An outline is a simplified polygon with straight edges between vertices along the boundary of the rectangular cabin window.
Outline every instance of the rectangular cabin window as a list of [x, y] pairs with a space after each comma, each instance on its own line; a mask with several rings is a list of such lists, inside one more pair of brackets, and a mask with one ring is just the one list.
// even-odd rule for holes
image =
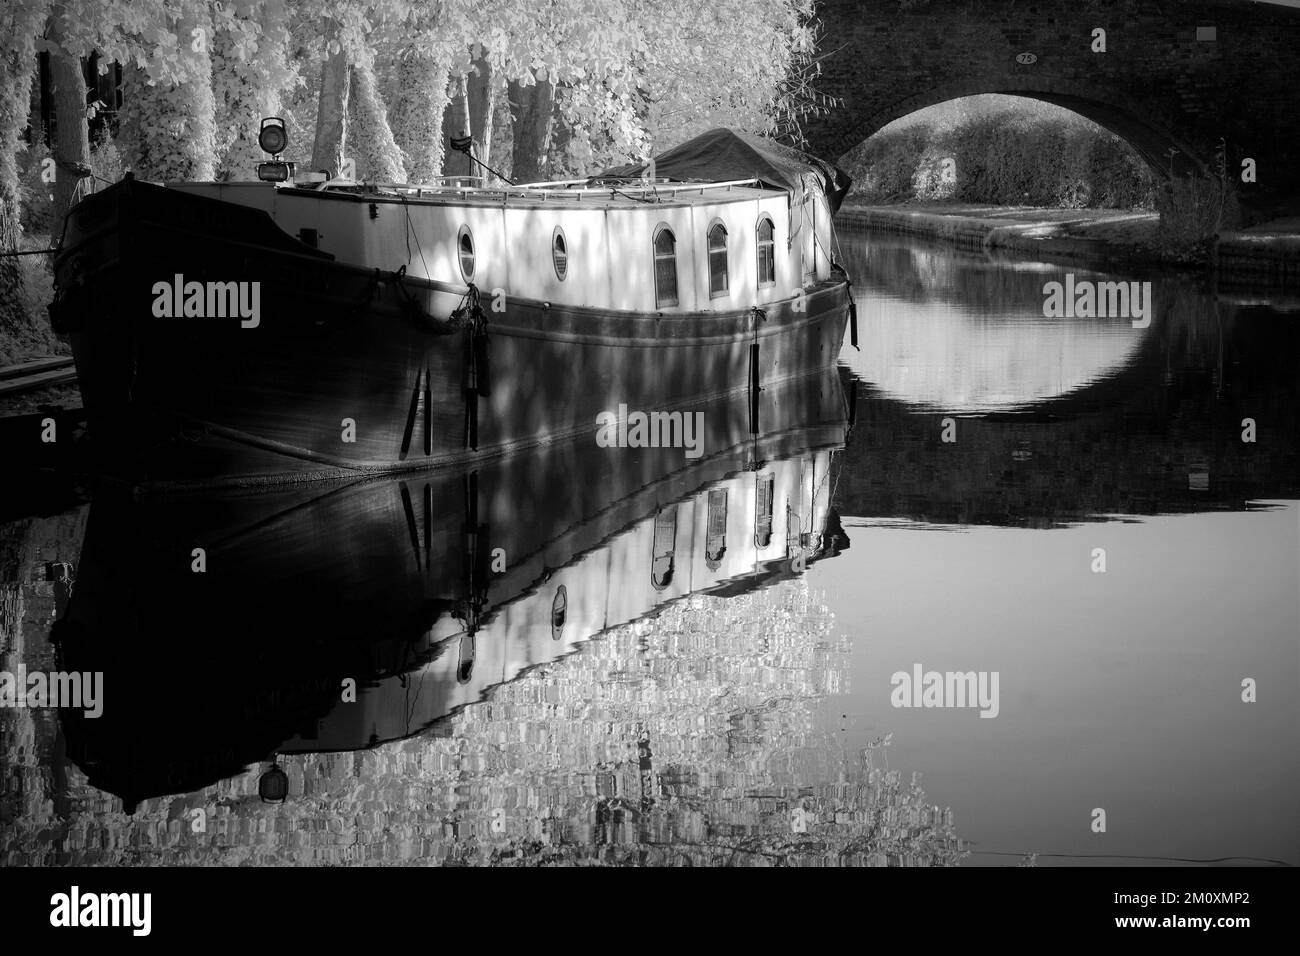
[[678, 305], [677, 276], [675, 246], [675, 238], [671, 230], [666, 226], [661, 226], [655, 233], [653, 246], [654, 252], [654, 269], [656, 306], [660, 308]]

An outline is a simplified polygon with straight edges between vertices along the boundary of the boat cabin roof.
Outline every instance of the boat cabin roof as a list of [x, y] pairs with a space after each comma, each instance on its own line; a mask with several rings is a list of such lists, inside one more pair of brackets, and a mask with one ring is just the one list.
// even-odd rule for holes
[[284, 185], [281, 190], [324, 196], [425, 202], [435, 204], [531, 207], [623, 208], [650, 205], [681, 207], [709, 205], [772, 197], [774, 193], [786, 192], [754, 179], [718, 182], [576, 180], [522, 185], [486, 185], [470, 183], [471, 177], [458, 177], [455, 182], [430, 184], [382, 184], [335, 180], [315, 187]]

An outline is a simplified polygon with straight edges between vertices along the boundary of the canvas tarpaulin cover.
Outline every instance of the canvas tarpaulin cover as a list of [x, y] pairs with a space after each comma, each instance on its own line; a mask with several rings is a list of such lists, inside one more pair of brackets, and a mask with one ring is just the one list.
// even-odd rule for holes
[[[791, 194], [791, 210], [802, 207], [810, 191], [817, 190], [826, 195], [832, 214], [838, 209], [851, 184], [851, 180], [844, 172], [833, 165], [760, 136], [719, 128], [701, 134], [654, 158], [654, 177], [683, 181], [724, 181], [756, 179], [772, 187], [788, 190]], [[593, 177], [593, 181], [618, 178], [639, 178], [646, 175], [651, 163], [619, 166]]]

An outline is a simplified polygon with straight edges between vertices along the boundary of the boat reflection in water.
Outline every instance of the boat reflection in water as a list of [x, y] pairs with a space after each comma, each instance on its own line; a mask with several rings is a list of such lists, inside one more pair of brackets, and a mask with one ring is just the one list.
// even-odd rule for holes
[[[832, 752], [834, 733], [815, 737], [814, 702], [843, 689], [850, 643], [830, 638], [831, 618], [801, 580], [801, 569], [848, 546], [831, 505], [835, 464], [849, 428], [841, 376], [830, 370], [765, 391], [763, 431], [751, 435], [747, 401], [707, 409], [704, 456], [689, 460], [680, 449], [602, 449], [593, 441], [552, 447], [463, 473], [436, 473], [218, 499], [94, 500], [74, 593], [54, 632], [63, 668], [104, 672], [104, 715], [61, 714], [69, 755], [91, 785], [119, 796], [128, 815], [109, 827], [111, 845], [152, 846], [169, 862], [221, 862], [235, 845], [257, 845], [261, 862], [428, 861], [767, 862], [792, 854], [854, 862], [949, 862], [959, 854], [948, 823], [894, 772]], [[205, 837], [168, 825], [197, 806], [223, 822]], [[88, 852], [69, 859], [106, 862], [115, 856]], [[845, 834], [830, 852], [826, 831]], [[354, 834], [340, 845], [335, 824]], [[192, 570], [201, 547], [207, 570]]]
[[[503, 460], [471, 472], [442, 472], [223, 498], [134, 501], [100, 496], [93, 502], [75, 592], [55, 632], [70, 670], [105, 672], [106, 702], [102, 717], [69, 723], [69, 750], [95, 785], [121, 796], [128, 806], [147, 796], [195, 789], [279, 750], [351, 750], [410, 735], [534, 665], [556, 659], [605, 629], [640, 618], [690, 593], [720, 587], [751, 588], [824, 554], [831, 456], [845, 441], [846, 413], [840, 380], [829, 371], [773, 392], [771, 428], [751, 437], [745, 407], [714, 406], [704, 417], [704, 455], [692, 461], [679, 449], [602, 449], [593, 438]], [[343, 700], [347, 680], [356, 683], [355, 701]]]

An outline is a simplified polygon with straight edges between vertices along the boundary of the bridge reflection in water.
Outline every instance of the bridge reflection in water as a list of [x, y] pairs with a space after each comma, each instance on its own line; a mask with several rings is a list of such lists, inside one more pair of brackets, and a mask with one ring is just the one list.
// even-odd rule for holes
[[[1186, 278], [1154, 278], [1152, 324], [1139, 330], [1127, 319], [1047, 319], [1042, 316], [1044, 283], [1064, 280], [1067, 272], [1096, 280], [1134, 279], [1036, 263], [1007, 262], [890, 238], [845, 241], [844, 255], [855, 278], [862, 351], [845, 348], [842, 358], [859, 380], [856, 425], [836, 503], [842, 514], [954, 524], [1049, 527], [1126, 515], [1257, 509], [1256, 499], [1300, 499], [1300, 433], [1292, 425], [1300, 414], [1300, 383], [1293, 366], [1300, 349], [1300, 327], [1285, 313], [1296, 308], [1295, 300], [1240, 301], [1199, 290]], [[1257, 441], [1241, 441], [1246, 419], [1255, 423]], [[943, 442], [943, 419], [955, 421], [952, 443]]]
[[[952, 414], [973, 414], [1018, 410], [1074, 392], [1120, 373], [1135, 362], [1146, 337], [1162, 326], [1154, 320], [1148, 329], [1135, 329], [1128, 317], [1065, 319], [1043, 317], [1044, 283], [1062, 278], [1060, 268], [1038, 263], [998, 263], [910, 243], [873, 240], [868, 256], [860, 244], [848, 243], [848, 265], [858, 287], [871, 291], [859, 308], [859, 339], [871, 347], [845, 354], [850, 367], [859, 378], [874, 385], [882, 396], [912, 407]], [[1157, 294], [1154, 299], [1168, 311], [1170, 298]], [[1074, 270], [1080, 280], [1093, 277], [1083, 270]]]
[[[955, 862], [962, 852], [949, 818], [872, 746], [846, 753], [824, 698], [844, 691], [849, 641], [832, 636], [832, 617], [800, 572], [849, 546], [831, 502], [848, 424], [841, 376], [831, 369], [765, 389], [763, 431], [750, 434], [747, 401], [714, 402], [705, 417], [704, 456], [693, 461], [679, 449], [606, 449], [589, 442], [555, 446], [464, 473], [437, 473], [255, 495], [141, 502], [95, 497], [71, 597], [53, 632], [62, 669], [104, 672], [108, 699], [98, 720], [65, 710], [53, 730], [76, 769], [54, 786], [57, 817], [21, 816], [0, 857], [13, 862], [542, 862], [926, 864]], [[117, 797], [129, 817], [70, 809], [96, 805], [96, 788]], [[193, 548], [205, 549], [206, 573], [191, 572]], [[204, 814], [206, 833], [193, 833], [194, 810]]]
[[[1273, 295], [1247, 302], [1182, 279], [1151, 278], [1156, 306], [1149, 329], [1134, 329], [1126, 320], [1042, 319], [1043, 284], [1084, 270], [1006, 262], [872, 236], [842, 241], [855, 281], [862, 351], [843, 354], [859, 377], [853, 441], [848, 445], [835, 502], [855, 547], [816, 570], [840, 629], [854, 635], [849, 745], [885, 727], [897, 734], [896, 756], [927, 769], [927, 789], [958, 809], [971, 864], [1008, 865], [1032, 850], [1044, 865], [1300, 862], [1300, 756], [1294, 744], [1300, 701], [1297, 683], [1297, 516], [1300, 511], [1300, 331], [1293, 298]], [[927, 668], [1000, 673], [1001, 708], [996, 719], [983, 721], [970, 709], [892, 707], [890, 674]], [[1242, 700], [1247, 677], [1273, 689], [1270, 699]], [[1089, 811], [1099, 807], [1109, 816], [1110, 832], [1093, 832]], [[942, 440], [946, 417], [954, 419], [953, 443]]]

